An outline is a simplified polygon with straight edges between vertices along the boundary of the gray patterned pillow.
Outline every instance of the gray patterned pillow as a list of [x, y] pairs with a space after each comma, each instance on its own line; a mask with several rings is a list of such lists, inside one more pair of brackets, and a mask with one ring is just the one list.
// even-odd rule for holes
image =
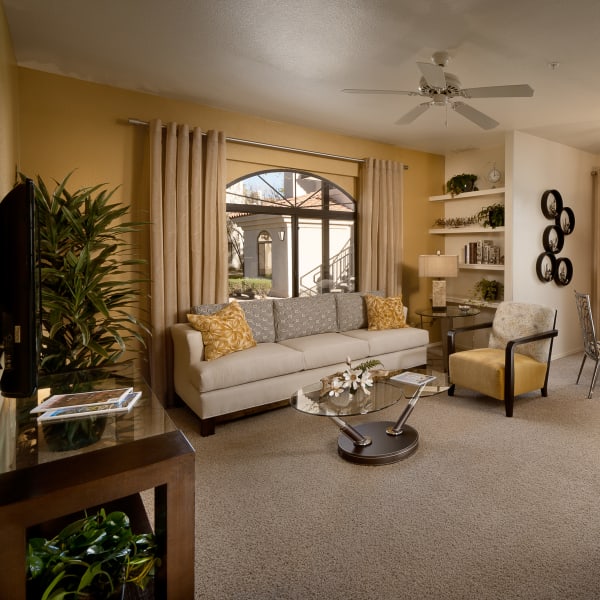
[[[255, 300], [239, 302], [245, 314], [246, 320], [252, 331], [255, 341], [258, 343], [275, 342], [275, 328], [273, 314], [273, 300], [266, 299], [264, 300]], [[225, 306], [227, 304], [210, 304], [191, 307], [194, 314], [209, 315], [213, 314]]]
[[341, 332], [359, 329], [368, 328], [366, 304], [363, 296], [367, 294], [379, 296], [384, 296], [383, 291], [373, 291], [371, 292], [356, 292], [335, 294], [336, 298], [338, 326], [338, 330]]
[[337, 331], [337, 320], [335, 298], [335, 294], [328, 293], [317, 296], [281, 299], [273, 302], [277, 341], [317, 334]]

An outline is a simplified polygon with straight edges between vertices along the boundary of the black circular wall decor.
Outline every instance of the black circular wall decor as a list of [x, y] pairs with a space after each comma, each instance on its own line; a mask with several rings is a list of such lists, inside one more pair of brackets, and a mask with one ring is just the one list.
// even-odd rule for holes
[[541, 205], [542, 212], [547, 219], [554, 219], [559, 215], [563, 208], [563, 202], [561, 194], [556, 190], [547, 190], [542, 194]]
[[542, 282], [547, 283], [554, 280], [556, 269], [556, 264], [557, 260], [553, 252], [546, 252], [539, 255], [536, 264], [536, 272], [538, 277]]
[[575, 218], [574, 213], [572, 209], [568, 207], [563, 207], [559, 214], [555, 217], [556, 226], [560, 228], [564, 235], [568, 235], [573, 232], [575, 225]]
[[562, 250], [564, 243], [564, 234], [560, 227], [552, 225], [545, 228], [543, 235], [543, 246], [545, 251], [556, 254]]
[[536, 272], [539, 279], [545, 283], [553, 281], [560, 286], [566, 286], [571, 282], [573, 275], [573, 266], [571, 260], [567, 258], [560, 258], [556, 255], [563, 249], [565, 236], [569, 235], [573, 232], [575, 225], [575, 215], [571, 208], [563, 206], [562, 196], [558, 190], [550, 189], [543, 192], [541, 199], [541, 210], [545, 217], [555, 223], [546, 227], [543, 232], [542, 241], [545, 252], [539, 255], [536, 262]]
[[565, 286], [569, 284], [572, 279], [573, 275], [573, 266], [571, 260], [567, 258], [559, 258], [556, 263], [554, 274], [554, 280], [557, 285]]

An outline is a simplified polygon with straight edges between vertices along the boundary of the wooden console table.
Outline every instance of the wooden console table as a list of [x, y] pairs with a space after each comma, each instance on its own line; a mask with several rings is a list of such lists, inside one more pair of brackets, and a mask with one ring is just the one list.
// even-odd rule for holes
[[[157, 569], [154, 586], [156, 598], [193, 599], [194, 595], [195, 493], [194, 472], [194, 450], [182, 432], [177, 429], [145, 383], [130, 368], [96, 372], [93, 384], [96, 389], [130, 385], [143, 392], [142, 397], [128, 415], [106, 417], [97, 441], [80, 448], [58, 449], [56, 443], [66, 443], [65, 430], [59, 427], [43, 428], [29, 410], [50, 393], [48, 389], [31, 399], [0, 399], [0, 530], [3, 534], [0, 549], [0, 598], [26, 599], [25, 562], [27, 532], [30, 527], [95, 506], [125, 498], [145, 490], [154, 489], [154, 529], [161, 552], [162, 565]], [[51, 385], [54, 392], [71, 390], [73, 386], [64, 379], [45, 382]]]

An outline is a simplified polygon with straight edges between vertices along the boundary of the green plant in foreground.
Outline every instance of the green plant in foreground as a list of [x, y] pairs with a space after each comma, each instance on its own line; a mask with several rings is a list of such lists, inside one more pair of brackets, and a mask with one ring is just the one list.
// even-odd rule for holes
[[140, 269], [146, 260], [133, 258], [134, 247], [130, 240], [143, 223], [124, 220], [129, 209], [126, 205], [109, 202], [115, 190], [107, 191], [103, 184], [79, 189], [71, 193], [66, 188], [70, 174], [51, 192], [39, 176], [35, 188], [39, 235], [39, 261], [41, 273], [41, 320], [42, 324], [41, 371], [46, 374], [97, 367], [116, 362], [126, 351], [141, 352], [145, 347], [144, 334], [148, 333], [147, 327], [134, 313], [139, 307], [139, 287], [148, 281]]
[[156, 555], [156, 545], [153, 534], [132, 534], [129, 519], [125, 513], [118, 511], [107, 514], [103, 508], [98, 513], [83, 518], [70, 524], [52, 539], [36, 538], [29, 539], [26, 559], [28, 588], [31, 596], [45, 600], [63, 600], [80, 598], [87, 592], [99, 598], [106, 598], [124, 583], [132, 583], [143, 589], [153, 575], [155, 567], [160, 565], [160, 560]]

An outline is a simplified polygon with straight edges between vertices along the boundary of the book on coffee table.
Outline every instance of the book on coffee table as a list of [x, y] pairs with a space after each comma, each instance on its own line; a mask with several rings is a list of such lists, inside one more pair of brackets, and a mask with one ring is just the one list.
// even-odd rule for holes
[[414, 372], [410, 371], [405, 371], [401, 373], [393, 376], [390, 379], [397, 382], [409, 384], [417, 386], [421, 386], [426, 384], [436, 379], [436, 376], [428, 375]]

